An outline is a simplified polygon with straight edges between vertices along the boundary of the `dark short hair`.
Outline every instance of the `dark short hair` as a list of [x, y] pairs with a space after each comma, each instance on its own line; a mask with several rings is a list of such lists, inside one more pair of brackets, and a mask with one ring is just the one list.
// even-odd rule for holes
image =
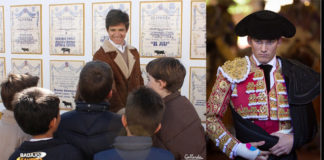
[[31, 135], [38, 135], [46, 133], [49, 129], [49, 124], [53, 118], [58, 117], [60, 100], [54, 93], [47, 89], [36, 87], [31, 87], [33, 88], [28, 88], [16, 94], [13, 101], [14, 111], [14, 116], [18, 124], [23, 131]]
[[138, 89], [134, 91], [128, 96], [126, 105], [125, 110], [125, 114], [127, 122], [127, 126], [131, 133], [135, 136], [151, 136], [155, 133], [154, 132], [163, 118], [164, 108], [164, 104], [162, 99], [159, 94], [158, 94], [153, 90], [147, 87], [143, 86]]
[[88, 103], [99, 103], [103, 101], [105, 99], [112, 88], [113, 80], [113, 73], [111, 68], [107, 63], [100, 61], [90, 61], [84, 66], [80, 74], [77, 91], [76, 96], [76, 100], [80, 100], [84, 101]]
[[166, 82], [167, 83], [165, 88], [169, 91], [171, 92], [175, 92], [176, 91], [182, 87], [183, 83], [186, 73], [185, 67], [182, 65], [180, 61], [174, 58], [170, 57], [163, 57], [152, 60], [148, 63], [146, 67], [146, 71], [155, 79], [158, 80], [162, 80]]
[[40, 77], [34, 76], [33, 76], [27, 73], [25, 74], [14, 74], [12, 73], [8, 75], [8, 76], [1, 84], [1, 97], [5, 108], [12, 111], [13, 109], [11, 104], [15, 94], [18, 92], [19, 92], [26, 88], [32, 87], [37, 85], [39, 78]]
[[129, 18], [128, 14], [118, 9], [111, 9], [108, 13], [106, 17], [106, 28], [108, 31], [109, 27], [109, 26], [113, 26], [117, 25], [121, 23], [125, 24], [126, 30], [128, 30], [129, 26]]

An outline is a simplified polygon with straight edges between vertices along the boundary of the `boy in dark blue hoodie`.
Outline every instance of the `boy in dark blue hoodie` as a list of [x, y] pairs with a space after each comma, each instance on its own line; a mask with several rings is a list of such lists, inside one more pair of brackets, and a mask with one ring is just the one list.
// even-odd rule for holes
[[32, 139], [28, 141], [23, 142], [19, 148], [10, 156], [9, 160], [30, 160], [34, 159], [55, 160], [70, 160], [74, 159], [83, 160], [82, 153], [76, 148], [63, 140], [53, 138], [53, 134], [57, 128], [60, 122], [59, 104], [60, 102], [59, 98], [52, 92], [46, 89], [36, 87], [32, 87], [24, 90], [16, 94], [13, 102], [14, 110], [14, 116], [18, 124], [25, 133], [32, 135]]
[[94, 160], [107, 160], [111, 159], [116, 160], [174, 160], [174, 157], [171, 152], [163, 149], [152, 147], [152, 140], [151, 136], [155, 133], [158, 132], [161, 127], [161, 122], [164, 111], [164, 104], [162, 99], [156, 92], [149, 88], [142, 87], [133, 92], [128, 96], [126, 106], [125, 108], [126, 110], [124, 115], [122, 115], [122, 122], [127, 132], [127, 136], [118, 136], [115, 140], [114, 149], [107, 150], [99, 153], [95, 154]]
[[61, 122], [55, 135], [65, 139], [70, 143], [81, 150], [86, 158], [87, 159], [92, 159], [94, 154], [101, 151], [112, 148], [112, 144], [116, 136], [120, 134], [122, 127], [121, 116], [109, 111], [110, 104], [109, 104], [108, 100], [112, 95], [113, 74], [110, 66], [104, 62], [98, 61], [91, 61], [84, 66], [80, 74], [76, 96], [76, 109], [62, 114]]

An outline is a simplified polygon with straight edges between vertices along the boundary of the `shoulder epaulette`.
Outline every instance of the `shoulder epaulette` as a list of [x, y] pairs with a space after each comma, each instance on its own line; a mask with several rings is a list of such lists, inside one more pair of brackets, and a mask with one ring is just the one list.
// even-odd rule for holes
[[230, 61], [226, 61], [222, 66], [218, 68], [218, 72], [221, 71], [221, 72], [226, 79], [232, 83], [238, 83], [243, 81], [247, 78], [250, 71], [250, 62], [248, 57], [246, 56], [242, 58], [235, 58], [234, 60]]

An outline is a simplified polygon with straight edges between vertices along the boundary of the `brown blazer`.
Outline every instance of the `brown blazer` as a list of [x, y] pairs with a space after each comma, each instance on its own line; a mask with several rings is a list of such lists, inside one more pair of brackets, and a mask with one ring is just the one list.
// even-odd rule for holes
[[163, 98], [165, 105], [165, 110], [163, 118], [161, 124], [162, 126], [159, 132], [153, 136], [153, 145], [156, 147], [165, 149], [170, 151], [175, 156], [175, 160], [179, 160], [192, 159], [194, 158], [199, 159], [206, 159], [206, 148], [205, 133], [199, 117], [194, 107], [190, 101], [185, 97], [181, 96], [179, 92], [175, 92]]
[[115, 112], [115, 113], [119, 111], [125, 107], [126, 102], [128, 94], [129, 93], [143, 85], [144, 83], [143, 79], [141, 75], [140, 64], [140, 57], [137, 49], [127, 44], [126, 51], [127, 49], [129, 67], [128, 67], [121, 54], [108, 40], [105, 40], [103, 44], [100, 48], [94, 55], [92, 60], [100, 60], [105, 62], [109, 64], [112, 68], [114, 77], [113, 90], [113, 94], [110, 100], [111, 106], [110, 111]]

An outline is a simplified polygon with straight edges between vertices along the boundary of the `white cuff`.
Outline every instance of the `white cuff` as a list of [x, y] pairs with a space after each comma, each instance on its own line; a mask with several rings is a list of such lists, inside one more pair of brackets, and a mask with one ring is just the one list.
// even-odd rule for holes
[[239, 156], [249, 160], [254, 160], [259, 155], [260, 151], [260, 150], [252, 146], [248, 143], [244, 144], [246, 143], [239, 143], [235, 149], [234, 153], [235, 153], [236, 156]]

